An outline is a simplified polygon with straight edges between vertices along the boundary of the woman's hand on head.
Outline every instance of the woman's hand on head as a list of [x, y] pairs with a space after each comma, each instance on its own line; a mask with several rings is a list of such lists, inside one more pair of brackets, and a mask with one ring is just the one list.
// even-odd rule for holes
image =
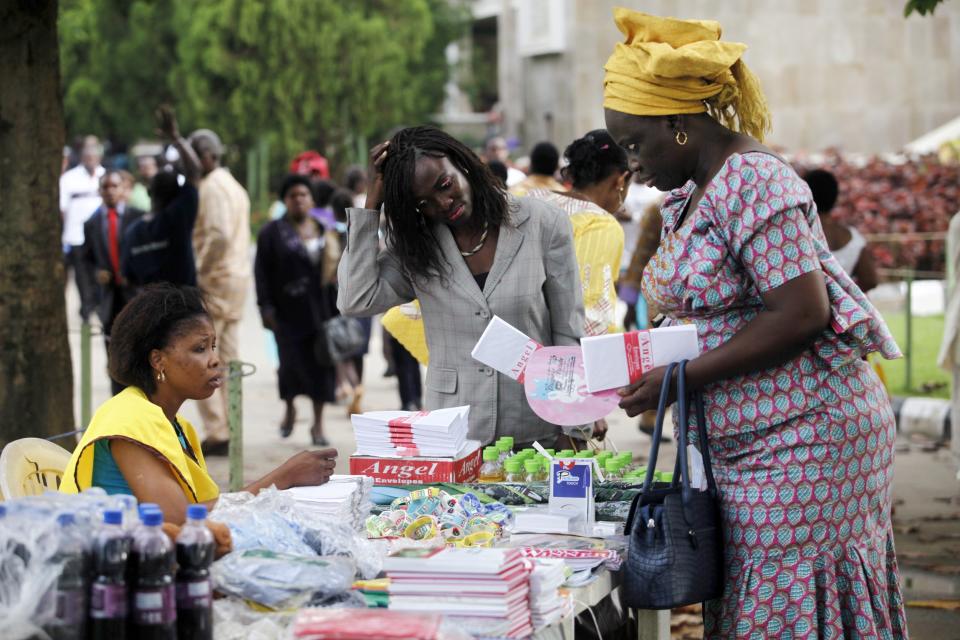
[[384, 187], [383, 166], [388, 154], [389, 141], [385, 141], [373, 147], [370, 152], [370, 167], [369, 174], [371, 178], [370, 186], [367, 192], [366, 209], [379, 210], [383, 203], [384, 195]]
[[[617, 391], [621, 397], [619, 405], [630, 417], [634, 417], [648, 410], [654, 410], [658, 408], [660, 394], [663, 381], [668, 367], [656, 367], [645, 374], [636, 382]], [[675, 401], [675, 390], [672, 384], [667, 400], [667, 406]]]
[[313, 486], [326, 483], [334, 472], [338, 453], [336, 449], [329, 448], [317, 450], [302, 451], [291, 457], [276, 470], [275, 483], [280, 490], [299, 486]]

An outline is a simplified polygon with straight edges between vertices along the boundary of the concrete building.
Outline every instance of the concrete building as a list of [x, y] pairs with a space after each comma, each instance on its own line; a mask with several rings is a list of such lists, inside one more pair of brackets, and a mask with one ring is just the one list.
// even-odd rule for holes
[[602, 99], [603, 66], [615, 43], [623, 38], [611, 20], [614, 6], [626, 6], [653, 14], [718, 20], [724, 28], [724, 39], [743, 42], [750, 46], [744, 58], [761, 80], [773, 113], [773, 130], [767, 142], [795, 151], [813, 151], [832, 146], [855, 152], [891, 152], [960, 114], [960, 2], [945, 0], [932, 15], [903, 17], [904, 0], [539, 0], [477, 0], [471, 4], [475, 20], [474, 34], [495, 39], [498, 100], [494, 116], [469, 115], [451, 99], [444, 119], [497, 129], [521, 142], [521, 153], [540, 140], [550, 140], [561, 147], [591, 129], [603, 126]]

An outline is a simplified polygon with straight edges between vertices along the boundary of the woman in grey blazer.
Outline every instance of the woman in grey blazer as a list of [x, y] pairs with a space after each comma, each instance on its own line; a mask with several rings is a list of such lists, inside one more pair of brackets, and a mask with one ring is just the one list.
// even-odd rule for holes
[[[503, 435], [512, 435], [518, 444], [555, 441], [561, 430], [537, 417], [529, 407], [521, 384], [472, 359], [470, 352], [495, 314], [543, 345], [577, 345], [583, 331], [582, 295], [569, 218], [543, 201], [507, 196], [474, 152], [436, 127], [406, 128], [371, 151], [373, 181], [367, 196], [367, 209], [349, 209], [347, 243], [338, 269], [339, 289], [338, 305], [343, 315], [370, 316], [417, 298], [420, 302], [431, 362], [427, 370], [425, 408], [430, 409], [470, 405], [470, 437], [488, 443]], [[381, 204], [387, 220], [387, 248], [380, 252], [377, 233]]]

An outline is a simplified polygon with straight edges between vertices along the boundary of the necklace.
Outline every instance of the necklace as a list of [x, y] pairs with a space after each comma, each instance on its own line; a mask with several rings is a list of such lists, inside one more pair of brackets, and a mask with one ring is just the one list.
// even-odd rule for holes
[[484, 245], [488, 235], [488, 223], [484, 222], [483, 230], [478, 244], [472, 249], [468, 251], [460, 251], [461, 257], [470, 257], [474, 255], [479, 252]]

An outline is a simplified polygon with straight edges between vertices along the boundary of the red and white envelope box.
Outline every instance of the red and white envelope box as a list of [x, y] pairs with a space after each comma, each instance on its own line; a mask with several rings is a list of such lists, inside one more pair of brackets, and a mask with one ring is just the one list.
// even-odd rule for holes
[[481, 460], [481, 449], [479, 441], [468, 441], [468, 445], [460, 456], [455, 458], [407, 457], [402, 458], [352, 455], [349, 461], [350, 475], [363, 475], [373, 478], [377, 485], [398, 485], [427, 484], [443, 482], [471, 482], [477, 479]]
[[622, 387], [634, 382], [651, 369], [685, 359], [692, 360], [700, 354], [696, 325], [685, 324], [647, 330], [581, 338], [581, 344], [587, 389], [592, 393]]

